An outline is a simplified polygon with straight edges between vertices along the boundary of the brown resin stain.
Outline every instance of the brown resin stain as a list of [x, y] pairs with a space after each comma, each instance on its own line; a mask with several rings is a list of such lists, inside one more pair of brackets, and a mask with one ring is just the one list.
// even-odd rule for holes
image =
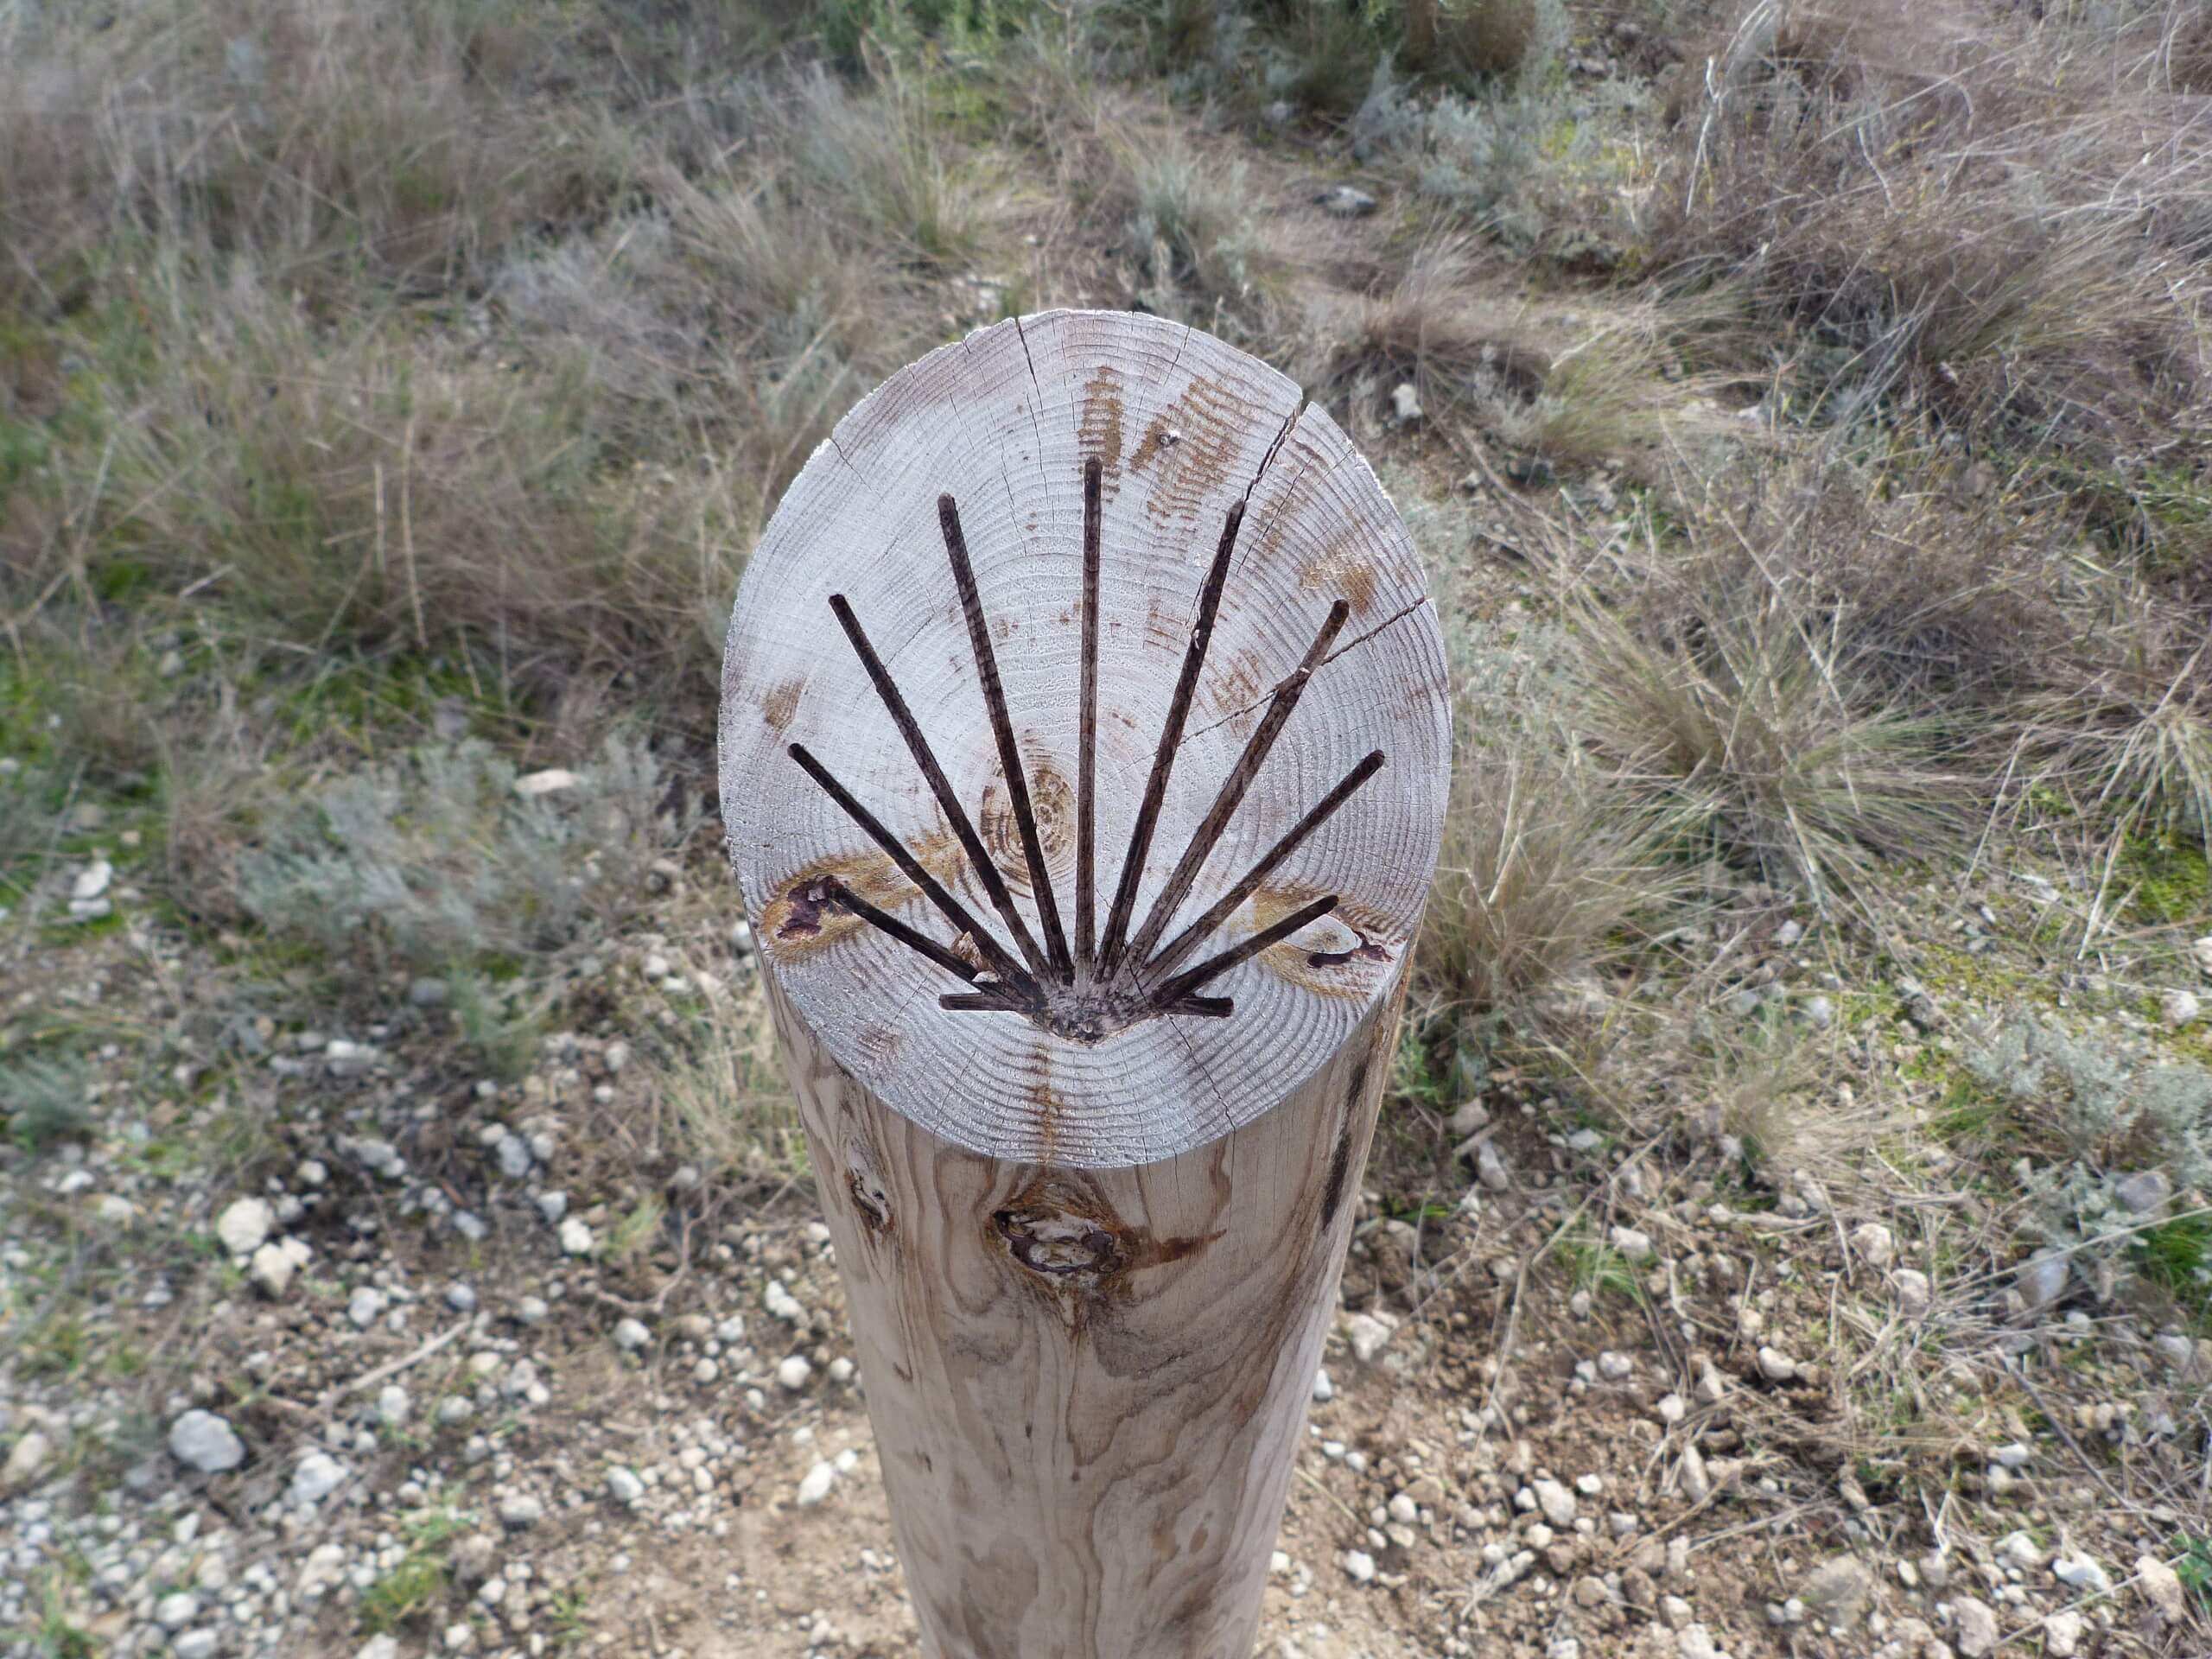
[[779, 734], [787, 728], [797, 709], [804, 688], [804, 680], [793, 679], [784, 683], [773, 689], [761, 702], [761, 715], [767, 726]]
[[1083, 387], [1084, 403], [1077, 429], [1078, 448], [1085, 459], [1095, 455], [1101, 462], [1105, 488], [1110, 491], [1120, 473], [1122, 461], [1122, 377], [1111, 365], [1101, 365]]
[[[778, 962], [796, 961], [868, 926], [861, 918], [836, 904], [823, 889], [831, 879], [881, 910], [893, 911], [921, 897], [887, 855], [871, 849], [832, 855], [811, 862], [776, 887], [759, 919], [759, 933]], [[940, 881], [950, 881], [962, 864], [958, 842], [949, 834], [938, 834], [909, 848], [916, 861]]]
[[1186, 648], [1191, 631], [1188, 620], [1170, 612], [1155, 595], [1150, 600], [1146, 623], [1146, 639], [1148, 646], [1179, 653]]
[[1265, 684], [1263, 664], [1256, 651], [1249, 646], [1238, 652], [1214, 691], [1214, 706], [1241, 714], [1260, 702]]
[[1148, 423], [1128, 463], [1131, 474], [1154, 473], [1145, 503], [1146, 512], [1158, 521], [1193, 517], [1208, 499], [1219, 499], [1242, 451], [1243, 439], [1255, 425], [1251, 404], [1215, 381], [1194, 378], [1178, 398]]
[[1300, 572], [1300, 588], [1308, 594], [1341, 594], [1355, 616], [1365, 616], [1374, 604], [1378, 580], [1373, 566], [1344, 544], [1339, 543], [1311, 558]]
[[[1345, 935], [1345, 949], [1317, 950], [1293, 937], [1262, 951], [1257, 960], [1290, 984], [1322, 996], [1363, 999], [1374, 990], [1378, 976], [1395, 960], [1395, 948], [1382, 941], [1394, 937], [1394, 923], [1382, 914], [1355, 901], [1340, 901], [1335, 910], [1313, 925], [1325, 930], [1334, 925]], [[1250, 900], [1255, 931], [1262, 930], [1324, 894], [1320, 889], [1263, 887]]]

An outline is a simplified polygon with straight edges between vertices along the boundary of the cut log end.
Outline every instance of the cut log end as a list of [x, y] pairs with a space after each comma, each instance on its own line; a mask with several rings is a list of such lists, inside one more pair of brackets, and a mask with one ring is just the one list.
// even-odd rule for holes
[[1432, 872], [1447, 778], [1449, 729], [1441, 640], [1414, 552], [1372, 475], [1325, 415], [1254, 359], [1169, 323], [1120, 314], [1056, 313], [983, 331], [905, 370], [852, 412], [791, 488], [749, 569], [732, 628], [722, 709], [723, 798], [733, 862], [779, 983], [842, 1065], [925, 1128], [983, 1154], [1115, 1166], [1174, 1155], [1249, 1121], [1301, 1084], [1399, 978]]

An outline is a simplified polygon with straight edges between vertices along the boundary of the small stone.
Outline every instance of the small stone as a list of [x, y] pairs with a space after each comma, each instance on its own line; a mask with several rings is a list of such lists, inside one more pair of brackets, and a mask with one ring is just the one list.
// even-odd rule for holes
[[1577, 1510], [1575, 1494], [1557, 1480], [1541, 1479], [1532, 1483], [1531, 1488], [1537, 1505], [1548, 1522], [1556, 1528], [1564, 1529], [1572, 1527]]
[[1962, 1659], [1980, 1659], [1995, 1650], [1999, 1633], [1995, 1613], [1986, 1604], [1974, 1597], [1961, 1596], [1953, 1599], [1952, 1609], [1955, 1629], [1955, 1648]]
[[100, 899], [109, 889], [114, 872], [111, 863], [105, 857], [95, 857], [73, 880], [69, 898], [73, 904], [89, 904]]
[[849, 1357], [840, 1356], [832, 1360], [828, 1369], [828, 1375], [832, 1382], [840, 1385], [847, 1384], [852, 1382], [856, 1374], [856, 1366]]
[[776, 1370], [776, 1379], [779, 1386], [787, 1391], [795, 1393], [803, 1390], [807, 1385], [812, 1375], [812, 1366], [803, 1355], [792, 1354], [779, 1363]]
[[409, 986], [407, 999], [410, 1005], [418, 1008], [428, 1009], [443, 1007], [449, 1001], [450, 989], [444, 980], [434, 977], [423, 976], [414, 978]]
[[1356, 1359], [1362, 1364], [1371, 1364], [1389, 1341], [1395, 1329], [1395, 1321], [1375, 1313], [1363, 1313], [1351, 1315], [1344, 1322], [1345, 1332]]
[[1999, 1541], [1996, 1550], [2001, 1558], [2024, 1570], [2037, 1570], [2043, 1567], [2046, 1559], [2044, 1550], [2025, 1532], [2015, 1531]]
[[2159, 999], [2161, 1014], [2169, 1028], [2179, 1030], [2195, 1023], [2202, 1014], [2202, 1001], [2195, 993], [2187, 989], [2173, 988], [2162, 993]]
[[1856, 1625], [1872, 1598], [1873, 1586], [1871, 1573], [1855, 1558], [1849, 1555], [1836, 1555], [1820, 1566], [1801, 1584], [1798, 1599], [1818, 1613], [1821, 1622], [1827, 1626], [1847, 1630]]
[[1347, 1550], [1341, 1558], [1343, 1569], [1356, 1583], [1365, 1584], [1371, 1582], [1376, 1575], [1376, 1565], [1372, 1556], [1366, 1552], [1358, 1550]]
[[1597, 1368], [1601, 1376], [1609, 1381], [1620, 1382], [1630, 1376], [1634, 1370], [1634, 1362], [1630, 1356], [1613, 1351], [1605, 1351], [1600, 1353], [1597, 1361]]
[[1311, 1396], [1314, 1402], [1325, 1403], [1333, 1398], [1335, 1390], [1326, 1369], [1317, 1370]]
[[171, 1642], [171, 1652], [176, 1659], [213, 1659], [219, 1649], [220, 1641], [218, 1632], [211, 1629], [201, 1628], [185, 1631], [175, 1636]]
[[1758, 1352], [1758, 1366], [1763, 1376], [1774, 1382], [1787, 1382], [1796, 1376], [1798, 1367], [1789, 1357], [1770, 1346], [1763, 1346]]
[[274, 1224], [273, 1211], [267, 1202], [257, 1197], [238, 1199], [226, 1208], [215, 1224], [216, 1233], [226, 1251], [233, 1256], [251, 1256], [268, 1238]]
[[11, 1449], [4, 1465], [0, 1467], [0, 1493], [14, 1493], [35, 1483], [52, 1460], [53, 1445], [49, 1436], [35, 1427], [22, 1434]]
[[829, 1496], [836, 1478], [836, 1471], [833, 1464], [827, 1461], [817, 1461], [799, 1483], [797, 1493], [798, 1506], [803, 1510], [819, 1506]]
[[478, 1306], [479, 1299], [474, 1290], [466, 1284], [457, 1281], [448, 1285], [445, 1293], [445, 1300], [448, 1306], [456, 1312], [463, 1313], [474, 1313]]
[[404, 1424], [411, 1412], [411, 1398], [404, 1386], [394, 1383], [385, 1385], [378, 1394], [377, 1410], [379, 1421], [388, 1427], [397, 1428]]
[[2070, 1610], [2063, 1610], [2051, 1614], [2045, 1621], [2044, 1632], [2047, 1652], [2051, 1659], [2075, 1659], [2087, 1628], [2082, 1614]]
[[1693, 1503], [1702, 1503], [1712, 1493], [1710, 1474], [1696, 1446], [1685, 1445], [1680, 1465], [1681, 1485], [1685, 1497]]
[[592, 1254], [595, 1247], [595, 1240], [592, 1229], [578, 1217], [569, 1217], [561, 1223], [559, 1233], [560, 1247], [565, 1255], [575, 1257], [587, 1256]]
[[1886, 1272], [1893, 1264], [1895, 1258], [1894, 1237], [1889, 1227], [1878, 1223], [1868, 1222], [1853, 1230], [1850, 1236], [1851, 1243], [1860, 1257], [1877, 1271]]
[[2144, 1554], [2134, 1562], [2138, 1589], [2167, 1625], [2178, 1627], [2186, 1622], [2189, 1611], [2184, 1587], [2175, 1569], [2156, 1556]]
[[1719, 1652], [1708, 1630], [1700, 1624], [1692, 1624], [1682, 1629], [1677, 1636], [1677, 1651], [1681, 1659], [1719, 1659]]
[[635, 1352], [649, 1345], [652, 1340], [651, 1332], [644, 1324], [634, 1318], [626, 1317], [617, 1322], [613, 1330], [612, 1338], [617, 1347], [627, 1352]]
[[2132, 1213], [2141, 1216], [2154, 1216], [2163, 1211], [2171, 1198], [2172, 1182], [2162, 1170], [2136, 1171], [2117, 1182], [2113, 1193], [2121, 1205]]
[[542, 1500], [530, 1494], [518, 1492], [501, 1498], [497, 1506], [497, 1514], [503, 1526], [512, 1530], [520, 1530], [534, 1525], [543, 1518], [544, 1509]]
[[388, 1306], [388, 1299], [381, 1291], [372, 1287], [363, 1286], [356, 1288], [350, 1296], [346, 1309], [348, 1319], [358, 1328], [365, 1330], [377, 1322]]
[[245, 1447], [226, 1420], [202, 1409], [194, 1409], [179, 1415], [168, 1433], [168, 1448], [177, 1460], [200, 1472], [209, 1474], [225, 1472], [238, 1467], [245, 1461]]
[[1926, 1274], [1916, 1270], [1901, 1268], [1891, 1274], [1891, 1281], [1900, 1311], [1908, 1317], [1917, 1318], [1927, 1312], [1932, 1302], [1932, 1285]]
[[1827, 1030], [1834, 1025], [1836, 1012], [1834, 1001], [1826, 995], [1815, 995], [1803, 1003], [1802, 1012], [1806, 1022], [1817, 1030]]
[[1709, 1406], [1720, 1404], [1726, 1394], [1726, 1382], [1709, 1357], [1699, 1356], [1699, 1376], [1694, 1390], [1699, 1403]]
[[524, 1324], [533, 1326], [543, 1324], [550, 1316], [550, 1306], [542, 1299], [533, 1295], [526, 1295], [520, 1298], [516, 1304], [516, 1318]]
[[309, 1259], [308, 1246], [296, 1238], [287, 1237], [280, 1241], [263, 1244], [252, 1253], [248, 1272], [250, 1279], [271, 1299], [282, 1299], [296, 1273]]
[[510, 1134], [504, 1136], [494, 1145], [494, 1155], [502, 1174], [512, 1179], [519, 1179], [530, 1173], [533, 1162], [531, 1148], [522, 1136]]
[[1656, 1411], [1661, 1421], [1670, 1427], [1683, 1421], [1687, 1412], [1686, 1404], [1678, 1394], [1670, 1393], [1660, 1398], [1656, 1406]]
[[1448, 1121], [1449, 1130], [1456, 1137], [1463, 1138], [1478, 1133], [1490, 1123], [1492, 1116], [1480, 1100], [1471, 1100], [1464, 1103], [1454, 1111]]
[[2041, 1309], [2057, 1302], [2066, 1293], [2070, 1271], [2067, 1255], [2053, 1249], [2037, 1252], [2017, 1271], [2016, 1284], [2030, 1309]]
[[614, 1500], [626, 1505], [632, 1505], [641, 1501], [645, 1496], [646, 1489], [643, 1480], [630, 1468], [617, 1465], [607, 1472], [607, 1484], [608, 1493]]
[[2108, 1592], [2110, 1586], [2108, 1578], [2100, 1565], [2088, 1557], [2076, 1554], [2056, 1560], [2051, 1567], [2052, 1576], [2070, 1588], [2088, 1593], [2101, 1594]]
[[575, 788], [582, 781], [575, 772], [554, 767], [516, 778], [512, 786], [516, 794], [525, 798], [534, 798]]
[[348, 1479], [350, 1470], [328, 1454], [318, 1451], [307, 1453], [296, 1466], [289, 1487], [290, 1496], [302, 1507], [314, 1507]]
[[180, 1591], [163, 1596], [155, 1604], [154, 1620], [164, 1630], [174, 1633], [189, 1626], [200, 1614], [200, 1602], [196, 1596], [188, 1592]]
[[1394, 418], [1402, 425], [1411, 425], [1421, 420], [1424, 414], [1415, 386], [1410, 383], [1400, 383], [1391, 393]]
[[1641, 1230], [1623, 1225], [1615, 1225], [1610, 1230], [1609, 1239], [1612, 1248], [1621, 1255], [1631, 1263], [1640, 1264], [1650, 1259], [1653, 1254], [1653, 1243], [1649, 1236]]
[[1503, 1192], [1510, 1187], [1512, 1179], [1510, 1171], [1503, 1156], [1491, 1141], [1484, 1141], [1477, 1148], [1476, 1156], [1478, 1177], [1483, 1187], [1494, 1192]]

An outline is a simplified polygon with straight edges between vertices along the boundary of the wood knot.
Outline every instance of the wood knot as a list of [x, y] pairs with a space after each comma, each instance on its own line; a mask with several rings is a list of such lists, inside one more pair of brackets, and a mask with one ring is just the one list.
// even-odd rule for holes
[[849, 1190], [861, 1224], [869, 1233], [880, 1235], [893, 1231], [893, 1220], [887, 1192], [870, 1172], [855, 1167], [849, 1174]]
[[1122, 1225], [1110, 1208], [1093, 1195], [1060, 1180], [1048, 1179], [1034, 1183], [991, 1217], [995, 1231], [1016, 1264], [1051, 1281], [1087, 1288], [1096, 1286], [1125, 1268], [1129, 1254], [1122, 1242]]

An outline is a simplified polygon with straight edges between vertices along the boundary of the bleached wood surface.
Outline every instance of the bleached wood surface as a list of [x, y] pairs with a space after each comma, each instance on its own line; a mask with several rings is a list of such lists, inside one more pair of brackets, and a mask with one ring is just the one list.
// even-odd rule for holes
[[[1415, 551], [1370, 471], [1325, 413], [1258, 361], [1180, 325], [1125, 313], [1057, 312], [994, 325], [905, 369], [849, 413], [789, 491], [748, 568], [729, 630], [722, 695], [721, 785], [730, 856], [765, 955], [808, 1033], [877, 1098], [944, 1141], [984, 1155], [1077, 1169], [1130, 1168], [1208, 1145], [1284, 1103], [1332, 1060], [1398, 982], [1432, 875], [1448, 779], [1449, 720], [1441, 638]], [[808, 750], [1011, 952], [1014, 944], [829, 603], [841, 594], [906, 697], [1033, 938], [1047, 939], [940, 526], [939, 496], [955, 499], [1038, 820], [1040, 856], [1067, 934], [1073, 937], [1085, 460], [1101, 467], [1095, 926], [1102, 931], [1226, 515], [1241, 503], [1243, 518], [1130, 918], [1135, 932], [1281, 686], [1341, 601], [1343, 628], [1158, 942], [1172, 940], [1370, 753], [1384, 765], [1185, 962], [1249, 938], [1320, 896], [1337, 895], [1336, 912], [1204, 988], [1234, 1001], [1230, 1017], [1158, 1016], [1079, 1043], [1018, 1014], [941, 1008], [960, 982], [844, 907], [818, 902], [825, 877], [949, 948], [954, 931], [788, 751]]]
[[1370, 471], [1325, 415], [1258, 362], [1180, 326], [1122, 314], [1058, 313], [988, 328], [904, 370], [850, 413], [791, 489], [747, 571], [728, 636], [721, 723], [723, 814], [843, 1281], [906, 1579], [931, 1659], [1245, 1659], [1395, 1039], [1447, 791], [1449, 725], [1440, 635], [1412, 546]]
[[837, 1255], [906, 1580], [931, 1659], [1246, 1659], [1339, 1274], [1398, 1019], [1398, 975], [1337, 1053], [1275, 1110], [1208, 1147], [1148, 1167], [1096, 1172], [976, 1156], [933, 1135], [868, 1094], [795, 1016], [769, 969], [770, 997]]

